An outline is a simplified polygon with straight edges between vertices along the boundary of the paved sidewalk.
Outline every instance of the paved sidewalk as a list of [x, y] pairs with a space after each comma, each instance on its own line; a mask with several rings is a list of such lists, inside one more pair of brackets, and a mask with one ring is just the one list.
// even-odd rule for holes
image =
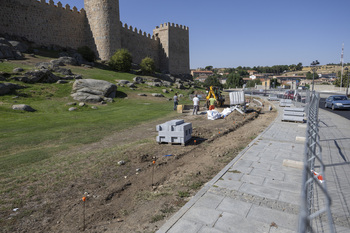
[[303, 162], [304, 152], [304, 140], [307, 124], [286, 122], [281, 121], [283, 109], [279, 108], [279, 116], [263, 133], [252, 142], [212, 180], [205, 185], [194, 197], [162, 226], [157, 232], [177, 233], [182, 232], [190, 233], [257, 232], [281, 232], [286, 233], [298, 231], [298, 220], [300, 200], [302, 170], [282, 165], [285, 159]]
[[[320, 122], [319, 126], [320, 142], [322, 149], [322, 158], [326, 167], [325, 174], [325, 179], [327, 183], [327, 188], [332, 200], [331, 209], [335, 228], [335, 232], [350, 232], [350, 121], [340, 116], [324, 110], [320, 110], [319, 116]], [[329, 228], [325, 219], [316, 219], [315, 228], [315, 232], [329, 232]], [[321, 208], [325, 197], [316, 185], [314, 202], [317, 209], [318, 205]], [[315, 164], [315, 169], [317, 169], [317, 164]]]

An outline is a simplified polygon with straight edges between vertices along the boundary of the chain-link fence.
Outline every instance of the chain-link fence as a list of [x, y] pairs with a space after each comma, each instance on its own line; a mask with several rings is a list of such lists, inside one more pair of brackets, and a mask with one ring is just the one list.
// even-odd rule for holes
[[[306, 98], [308, 102], [306, 107], [307, 115], [307, 126], [305, 148], [305, 152], [302, 187], [302, 191], [301, 195], [302, 199], [300, 213], [299, 230], [300, 233], [311, 232], [315, 232], [315, 219], [321, 219], [328, 222], [329, 232], [334, 232], [333, 220], [330, 208], [331, 203], [331, 199], [328, 193], [325, 180], [325, 167], [322, 161], [322, 149], [319, 142], [319, 121], [318, 117], [320, 96], [319, 93], [311, 92], [309, 96], [308, 92]], [[324, 197], [323, 206], [315, 205], [314, 202], [314, 190], [316, 184]], [[315, 169], [315, 161], [319, 164], [320, 169], [317, 173]]]

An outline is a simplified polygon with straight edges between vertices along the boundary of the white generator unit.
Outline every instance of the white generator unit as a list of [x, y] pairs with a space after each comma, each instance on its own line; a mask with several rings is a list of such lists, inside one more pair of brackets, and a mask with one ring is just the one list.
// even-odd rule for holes
[[180, 119], [178, 120], [172, 120], [162, 124], [156, 126], [156, 130], [158, 131], [158, 135], [156, 139], [156, 140], [159, 144], [162, 143], [180, 144], [185, 145], [186, 142], [192, 138], [192, 124], [190, 123], [185, 123], [184, 120]]

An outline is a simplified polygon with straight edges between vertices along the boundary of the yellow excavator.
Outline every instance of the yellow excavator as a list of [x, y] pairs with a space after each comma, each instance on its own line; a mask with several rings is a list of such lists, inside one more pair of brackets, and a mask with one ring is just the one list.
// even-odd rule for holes
[[221, 92], [219, 87], [211, 86], [210, 85], [209, 90], [207, 88], [208, 95], [207, 93], [206, 100], [207, 108], [209, 108], [209, 100], [212, 96], [216, 101], [216, 106], [219, 107], [223, 106], [225, 101], [225, 99], [223, 95], [221, 95]]

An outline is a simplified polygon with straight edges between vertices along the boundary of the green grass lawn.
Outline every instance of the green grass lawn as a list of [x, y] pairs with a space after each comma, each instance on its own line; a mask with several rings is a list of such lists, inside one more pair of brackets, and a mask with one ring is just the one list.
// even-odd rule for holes
[[[119, 130], [140, 124], [143, 122], [166, 116], [168, 114], [174, 114], [172, 110], [173, 106], [172, 101], [160, 100], [147, 100], [128, 98], [116, 98], [115, 102], [104, 105], [97, 105], [97, 110], [92, 109], [90, 105], [82, 107], [77, 106], [77, 110], [72, 112], [68, 111], [67, 103], [75, 101], [70, 96], [72, 88], [72, 83], [62, 84], [27, 84], [9, 80], [6, 81], [26, 86], [25, 90], [21, 89], [10, 95], [0, 96], [0, 177], [12, 180], [18, 175], [18, 170], [23, 171], [27, 168], [35, 168], [36, 164], [41, 165], [43, 161], [52, 159], [56, 154], [76, 146], [96, 142]], [[75, 67], [68, 67], [76, 74], [82, 74], [84, 78], [89, 78], [105, 80], [114, 83], [116, 79], [131, 80], [135, 75], [127, 73], [120, 73], [106, 69]], [[126, 97], [132, 94], [143, 93], [160, 93], [164, 87], [154, 87], [150, 88], [145, 85], [138, 85], [136, 91], [126, 87], [118, 87], [118, 96]], [[11, 73], [13, 68], [21, 66], [27, 71], [35, 67], [18, 65], [17, 63], [5, 62], [0, 64], [0, 71]], [[27, 104], [37, 110], [36, 112], [15, 111], [10, 108], [15, 104]], [[167, 98], [171, 98], [175, 92], [164, 94]], [[187, 97], [182, 103], [190, 103]], [[188, 90], [178, 92], [186, 95]], [[2, 185], [8, 181], [1, 180]]]

